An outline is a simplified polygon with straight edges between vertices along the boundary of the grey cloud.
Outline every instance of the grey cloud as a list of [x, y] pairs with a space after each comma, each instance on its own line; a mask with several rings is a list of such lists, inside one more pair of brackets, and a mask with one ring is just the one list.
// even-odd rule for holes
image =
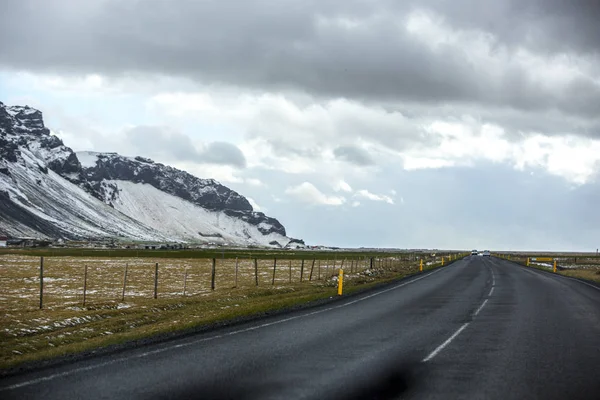
[[460, 0], [452, 2], [452, 7], [444, 7], [444, 3], [451, 3], [441, 0], [432, 2], [432, 8], [443, 8], [447, 16], [455, 25], [475, 29], [483, 29], [495, 35], [501, 43], [513, 46], [523, 46], [550, 53], [574, 52], [598, 54], [600, 39], [600, 3], [596, 0], [508, 0], [500, 1]]
[[[535, 172], [534, 176], [503, 165], [482, 162], [471, 168], [451, 168], [407, 172], [384, 166], [381, 174], [373, 174], [363, 178], [346, 176], [348, 183], [354, 187], [369, 186], [375, 193], [384, 193], [393, 187], [404, 199], [402, 206], [390, 207], [377, 202], [361, 201], [361, 207], [352, 208], [350, 200], [343, 206], [332, 210], [325, 207], [305, 207], [298, 203], [276, 202], [271, 199], [271, 194], [259, 188], [249, 188], [249, 194], [274, 215], [282, 217], [290, 235], [303, 238], [310, 244], [323, 244], [358, 247], [362, 246], [406, 248], [479, 248], [523, 250], [552, 250], [595, 251], [600, 230], [600, 215], [595, 211], [600, 200], [600, 185], [588, 185], [572, 188], [560, 178], [552, 176], [537, 168], [526, 172]], [[275, 170], [260, 171], [260, 176], [274, 188], [283, 188], [308, 180], [323, 187], [331, 183], [321, 174], [294, 177], [295, 181], [290, 182], [290, 176]], [[314, 221], [331, 221], [314, 230]], [[539, 193], [552, 193], [541, 201]]]
[[240, 168], [246, 167], [246, 160], [243, 154], [238, 147], [232, 144], [224, 142], [213, 142], [200, 149], [197, 148], [188, 136], [162, 127], [150, 126], [137, 126], [126, 131], [125, 134], [126, 139], [132, 146], [137, 151], [146, 156], [153, 157], [157, 157], [171, 161], [187, 161], [205, 164], [212, 164], [229, 165]]
[[374, 162], [370, 155], [363, 149], [359, 148], [355, 146], [340, 146], [335, 148], [333, 152], [335, 156], [339, 159], [361, 166], [366, 166], [373, 165]]
[[[591, 0], [566, 3], [558, 0], [498, 1], [482, 2], [478, 0], [403, 2], [377, 0], [279, 2], [269, 1], [180, 1], [176, 3], [160, 0], [142, 2], [109, 0], [86, 1], [60, 0], [41, 2], [30, 0], [8, 0], [0, 5], [0, 63], [6, 67], [65, 72], [97, 72], [109, 74], [142, 73], [177, 75], [205, 82], [215, 82], [271, 90], [299, 89], [319, 96], [353, 98], [366, 101], [408, 101], [434, 104], [459, 103], [512, 107], [526, 111], [555, 109], [586, 116], [595, 116], [600, 106], [600, 86], [583, 77], [564, 93], [558, 93], [530, 80], [522, 68], [507, 66], [499, 78], [492, 78], [484, 68], [469, 61], [461, 51], [443, 46], [434, 52], [399, 28], [407, 12], [415, 8], [429, 8], [444, 16], [449, 26], [471, 28], [494, 34], [497, 47], [522, 45], [535, 51], [579, 52], [597, 61], [597, 50], [591, 46], [598, 43], [598, 9]], [[347, 28], [354, 22], [368, 22], [370, 18], [378, 21], [367, 27]], [[600, 74], [597, 65], [591, 74]], [[552, 48], [551, 43], [562, 43]]]
[[205, 147], [200, 155], [200, 159], [206, 162], [216, 164], [222, 164], [231, 165], [242, 168], [246, 166], [246, 160], [243, 154], [239, 148], [232, 144], [224, 142], [212, 142]]

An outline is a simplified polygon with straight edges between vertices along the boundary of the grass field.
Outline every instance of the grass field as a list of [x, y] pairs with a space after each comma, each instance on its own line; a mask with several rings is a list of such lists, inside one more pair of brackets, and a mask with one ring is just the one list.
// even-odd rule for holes
[[[378, 257], [384, 255], [400, 258], [427, 256], [431, 251], [404, 251], [380, 249], [376, 250], [360, 249], [328, 250], [306, 249], [297, 250], [220, 248], [169, 250], [118, 249], [86, 248], [4, 248], [0, 250], [0, 255], [9, 255], [7, 254], [53, 257], [83, 257], [124, 258], [149, 258], [153, 259], [168, 258], [248, 258], [271, 259], [275, 257], [279, 259], [297, 259], [302, 258], [331, 259], [336, 258], [340, 260], [344, 258], [361, 257]], [[449, 252], [433, 251], [440, 256], [452, 254]]]
[[[528, 258], [531, 267], [549, 271], [553, 270], [554, 259], [557, 264], [557, 273], [566, 276], [590, 280], [600, 283], [600, 257], [592, 253], [560, 253], [505, 253], [500, 255], [506, 257], [508, 256], [510, 260], [526, 266]], [[553, 259], [551, 261], [546, 260], [542, 261], [538, 261], [539, 258]]]
[[[158, 334], [182, 330], [219, 321], [291, 306], [313, 300], [335, 296], [338, 271], [343, 261], [345, 294], [370, 285], [418, 272], [419, 262], [414, 255], [381, 254], [373, 259], [373, 270], [367, 254], [349, 256], [327, 254], [329, 258], [303, 253], [305, 260], [285, 258], [278, 254], [273, 282], [274, 258], [256, 260], [256, 270], [253, 258], [237, 257], [237, 286], [236, 283], [236, 257], [215, 258], [215, 290], [211, 290], [212, 258], [122, 257], [105, 253], [100, 257], [64, 255], [44, 258], [44, 274], [43, 309], [39, 310], [40, 286], [40, 257], [18, 253], [0, 255], [0, 300], [4, 314], [0, 318], [0, 368], [4, 369], [24, 362], [49, 358]], [[441, 257], [427, 255], [424, 259], [425, 269], [440, 265]], [[158, 266], [157, 300], [153, 298], [156, 262]], [[87, 275], [84, 306], [84, 284], [86, 265]], [[124, 299], [123, 292], [125, 268], [127, 272]]]

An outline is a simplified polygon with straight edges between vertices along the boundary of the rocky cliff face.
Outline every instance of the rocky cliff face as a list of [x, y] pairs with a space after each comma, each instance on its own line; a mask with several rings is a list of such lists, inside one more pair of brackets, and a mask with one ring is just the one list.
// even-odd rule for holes
[[[212, 211], [221, 211], [232, 217], [239, 218], [258, 227], [263, 234], [276, 233], [286, 236], [285, 228], [276, 219], [268, 217], [263, 213], [255, 212], [246, 198], [212, 179], [200, 179], [186, 172], [158, 163], [146, 158], [138, 157], [133, 158], [121, 156], [115, 153], [103, 153], [81, 152], [77, 154], [84, 162], [76, 182], [97, 198], [111, 206], [118, 195], [115, 186], [106, 182], [118, 180], [151, 185], [157, 189]], [[68, 176], [68, 170], [63, 175]]]
[[[74, 152], [45, 127], [41, 112], [29, 107], [9, 107], [0, 102], [0, 194], [4, 202], [0, 209], [0, 230], [21, 233], [37, 233], [52, 237], [113, 236], [162, 240], [217, 240], [239, 244], [277, 244], [283, 246], [290, 242], [284, 227], [278, 220], [254, 211], [246, 198], [212, 179], [200, 179], [186, 172], [140, 157], [126, 157], [113, 153]], [[178, 209], [197, 216], [195, 225], [183, 213], [179, 224], [185, 228], [160, 231], [162, 220], [150, 225], [144, 212], [161, 213], [160, 206], [165, 203], [175, 204]], [[145, 200], [143, 207], [132, 204], [132, 199]], [[152, 194], [153, 203], [147, 202], [148, 193]], [[143, 191], [147, 197], [138, 196]], [[64, 196], [72, 196], [71, 202]]]

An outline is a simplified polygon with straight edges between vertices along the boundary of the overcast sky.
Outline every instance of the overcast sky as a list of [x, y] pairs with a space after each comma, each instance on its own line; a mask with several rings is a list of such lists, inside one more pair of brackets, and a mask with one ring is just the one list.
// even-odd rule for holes
[[158, 0], [0, 0], [0, 101], [10, 105], [29, 105], [44, 111], [46, 125], [75, 150], [114, 151], [127, 155], [141, 155], [177, 167], [203, 178], [214, 178], [251, 199], [256, 209], [281, 220], [290, 236], [302, 238], [308, 243], [358, 247], [534, 249], [595, 251], [600, 243], [600, 3], [596, 0], [344, 0], [180, 1]]

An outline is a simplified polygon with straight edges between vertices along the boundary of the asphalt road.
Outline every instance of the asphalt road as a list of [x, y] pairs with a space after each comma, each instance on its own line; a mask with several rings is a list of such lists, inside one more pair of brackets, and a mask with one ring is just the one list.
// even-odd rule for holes
[[380, 290], [321, 306], [177, 340], [77, 362], [57, 368], [29, 373], [0, 380], [0, 398], [55, 399], [85, 398], [128, 399], [229, 398], [236, 399], [295, 398], [318, 399], [377, 398], [456, 399], [600, 399], [600, 288], [583, 282], [522, 267], [499, 259], [473, 256], [439, 269], [416, 276]]

